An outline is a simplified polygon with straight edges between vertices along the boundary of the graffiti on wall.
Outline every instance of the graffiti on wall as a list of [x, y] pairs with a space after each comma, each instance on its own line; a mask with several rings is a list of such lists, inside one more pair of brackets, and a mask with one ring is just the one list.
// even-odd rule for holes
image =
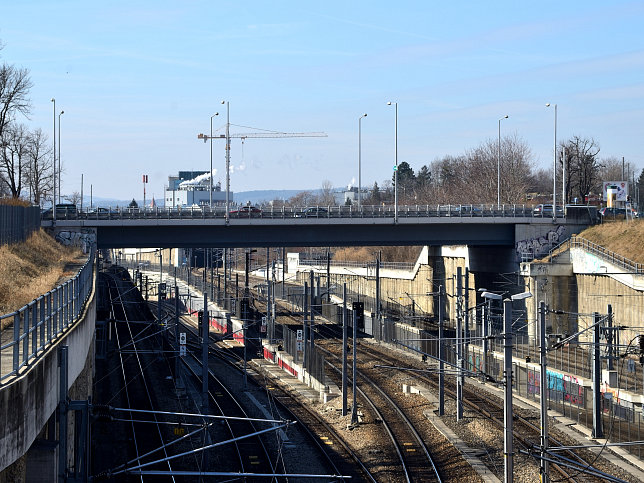
[[96, 244], [96, 234], [94, 230], [84, 228], [79, 231], [63, 230], [56, 233], [55, 239], [64, 246], [77, 246], [81, 248], [84, 253], [88, 253], [91, 246]]
[[563, 225], [559, 225], [556, 229], [549, 230], [545, 235], [523, 240], [517, 242], [515, 246], [517, 256], [520, 260], [523, 254], [527, 253], [535, 256], [547, 254], [552, 247], [564, 240], [565, 228]]
[[[565, 402], [579, 406], [584, 406], [584, 396], [583, 387], [577, 377], [573, 375], [559, 373], [547, 370], [548, 388], [548, 397], [554, 401]], [[535, 371], [528, 371], [527, 376], [527, 393], [533, 395], [539, 395], [541, 391], [541, 380], [539, 372]]]

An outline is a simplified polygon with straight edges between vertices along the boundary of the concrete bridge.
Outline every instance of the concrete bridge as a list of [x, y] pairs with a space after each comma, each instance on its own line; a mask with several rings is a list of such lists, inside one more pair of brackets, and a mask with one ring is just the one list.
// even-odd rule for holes
[[100, 214], [83, 213], [54, 221], [44, 220], [41, 225], [54, 228], [60, 240], [84, 240], [97, 243], [98, 248], [205, 248], [299, 246], [452, 245], [514, 247], [517, 254], [523, 253], [544, 254], [551, 247], [594, 222], [596, 214], [587, 207], [569, 208], [565, 216], [555, 218], [536, 216], [531, 207], [511, 205], [495, 208], [467, 205], [401, 207], [396, 218], [388, 211], [364, 209], [360, 211], [325, 209], [324, 214], [311, 217], [298, 210], [275, 210], [225, 216], [220, 212], [151, 210], [132, 212], [125, 210]]

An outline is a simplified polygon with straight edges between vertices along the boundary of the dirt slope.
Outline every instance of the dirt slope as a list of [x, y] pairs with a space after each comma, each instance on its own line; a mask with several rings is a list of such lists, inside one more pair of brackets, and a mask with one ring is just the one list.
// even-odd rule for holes
[[65, 265], [82, 257], [80, 250], [66, 247], [59, 244], [42, 230], [32, 235], [26, 242], [17, 244], [0, 246], [0, 315], [12, 312], [55, 287], [63, 276], [70, 275], [65, 273]]

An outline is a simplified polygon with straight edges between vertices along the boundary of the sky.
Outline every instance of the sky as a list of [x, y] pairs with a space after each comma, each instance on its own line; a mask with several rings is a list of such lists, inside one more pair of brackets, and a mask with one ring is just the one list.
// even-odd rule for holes
[[[536, 168], [552, 169], [555, 118], [553, 106], [557, 103], [557, 139], [578, 136], [593, 138], [601, 148], [600, 157], [619, 157], [642, 169], [644, 101], [644, 2], [608, 1], [452, 1], [346, 2], [229, 1], [3, 1], [0, 19], [0, 61], [29, 69], [32, 82], [30, 117], [17, 119], [32, 129], [40, 128], [52, 138], [54, 117], [63, 109], [60, 127], [63, 195], [80, 190], [82, 173], [86, 195], [90, 186], [95, 197], [123, 199], [143, 198], [142, 174], [148, 174], [147, 197], [161, 198], [168, 176], [183, 170], [210, 170], [210, 144], [197, 139], [198, 133], [210, 133], [210, 121], [216, 134], [225, 132], [227, 101], [232, 134], [265, 131], [326, 133], [329, 137], [233, 139], [231, 146], [231, 191], [270, 189], [319, 189], [326, 180], [336, 187], [355, 185], [370, 186], [391, 179], [395, 162], [395, 108], [386, 102], [398, 102], [398, 162], [408, 162], [414, 170], [445, 155], [459, 155], [497, 136], [501, 117], [501, 136], [516, 135], [531, 148]], [[225, 143], [213, 141], [214, 180], [225, 184]]]

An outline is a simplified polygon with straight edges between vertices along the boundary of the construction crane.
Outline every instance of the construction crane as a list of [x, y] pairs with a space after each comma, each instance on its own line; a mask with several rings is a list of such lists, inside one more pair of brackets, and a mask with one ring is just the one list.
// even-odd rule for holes
[[[244, 133], [230, 134], [228, 138], [238, 138], [244, 140], [248, 138], [284, 138], [307, 137], [329, 137], [325, 132], [304, 132], [298, 133], [276, 132], [265, 132], [263, 133]], [[205, 143], [209, 139], [226, 139], [226, 135], [222, 134], [210, 136], [206, 134], [200, 133], [198, 135], [198, 139], [203, 139]]]
[[[211, 170], [210, 174], [211, 184], [211, 200], [210, 204], [212, 208], [212, 139], [222, 139], [226, 140], [226, 212], [225, 214], [226, 224], [229, 220], [229, 215], [230, 203], [229, 199], [230, 187], [230, 141], [232, 138], [241, 139], [243, 144], [245, 139], [252, 138], [284, 138], [307, 137], [327, 137], [327, 134], [323, 132], [309, 132], [291, 133], [265, 130], [264, 132], [230, 134], [230, 120], [229, 103], [223, 100], [222, 103], [227, 105], [227, 113], [226, 134], [213, 135], [212, 130], [212, 121], [213, 117], [219, 115], [216, 112], [211, 118], [211, 135], [201, 133], [197, 135], [198, 139], [203, 139], [204, 143], [211, 139]], [[241, 128], [246, 126], [237, 126]]]

